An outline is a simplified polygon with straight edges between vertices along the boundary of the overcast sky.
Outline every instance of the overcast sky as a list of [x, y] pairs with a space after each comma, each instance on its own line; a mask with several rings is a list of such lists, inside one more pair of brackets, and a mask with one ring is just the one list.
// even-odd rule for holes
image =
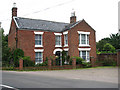
[[30, 18], [47, 20], [60, 22], [64, 22], [69, 23], [72, 10], [73, 9], [75, 10], [77, 18], [77, 22], [79, 20], [85, 19], [89, 25], [95, 29], [96, 31], [96, 41], [98, 41], [103, 38], [108, 37], [111, 33], [116, 34], [118, 31], [118, 1], [120, 0], [2, 0], [0, 3], [0, 22], [2, 22], [2, 28], [4, 28], [5, 32], [6, 35], [7, 33], [8, 35], [11, 21], [11, 10], [13, 6], [13, 3], [16, 2], [18, 10], [18, 17], [23, 17]]

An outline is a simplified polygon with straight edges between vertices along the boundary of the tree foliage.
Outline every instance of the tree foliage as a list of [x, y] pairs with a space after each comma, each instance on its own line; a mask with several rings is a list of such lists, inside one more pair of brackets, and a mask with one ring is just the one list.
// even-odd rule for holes
[[[112, 53], [115, 52], [117, 49], [120, 49], [120, 35], [117, 33], [117, 34], [111, 34], [109, 38], [104, 38], [100, 40], [99, 42], [96, 43], [97, 53], [101, 53], [104, 52], [105, 53], [106, 52], [106, 53], [110, 53], [110, 52]], [[106, 51], [107, 51], [107, 52]]]
[[9, 61], [9, 60], [11, 57], [10, 48], [8, 48], [8, 35], [5, 35], [4, 33], [4, 29], [1, 29], [2, 35], [2, 65], [5, 66], [8, 64], [10, 64]]
[[111, 51], [113, 54], [115, 51], [115, 49], [110, 43], [106, 43], [103, 48], [103, 50], [107, 51]]

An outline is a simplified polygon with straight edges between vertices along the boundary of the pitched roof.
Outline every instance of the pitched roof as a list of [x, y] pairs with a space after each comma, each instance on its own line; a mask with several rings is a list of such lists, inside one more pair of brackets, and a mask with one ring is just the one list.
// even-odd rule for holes
[[36, 19], [23, 18], [19, 17], [14, 17], [14, 20], [18, 29], [29, 30], [41, 30], [45, 31], [58, 32], [62, 32], [68, 30], [73, 27], [77, 25], [80, 21], [70, 24], [69, 23], [57, 22], [44, 20]]

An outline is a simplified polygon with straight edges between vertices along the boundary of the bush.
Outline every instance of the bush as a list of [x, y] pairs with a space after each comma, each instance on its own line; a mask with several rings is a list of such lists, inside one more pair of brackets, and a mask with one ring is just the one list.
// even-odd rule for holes
[[90, 62], [88, 62], [84, 61], [83, 63], [82, 61], [82, 65], [84, 68], [88, 68], [92, 66]]
[[14, 66], [17, 67], [19, 66], [19, 59], [23, 57], [24, 57], [24, 53], [22, 49], [17, 48], [17, 49], [14, 50], [13, 55], [14, 62]]
[[41, 66], [47, 66], [48, 64], [48, 57], [46, 57], [46, 60], [42, 63], [41, 63], [34, 65], [38, 67]]
[[82, 61], [86, 61], [80, 57], [75, 57], [76, 59], [76, 65], [81, 64], [84, 62]]
[[28, 67], [36, 65], [35, 64], [30, 58], [29, 56], [26, 56], [22, 58], [23, 60], [23, 67]]

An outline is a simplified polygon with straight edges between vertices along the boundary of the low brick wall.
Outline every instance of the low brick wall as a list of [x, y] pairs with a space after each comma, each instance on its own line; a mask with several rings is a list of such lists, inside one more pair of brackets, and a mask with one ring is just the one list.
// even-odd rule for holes
[[110, 58], [111, 59], [115, 60], [117, 63], [117, 54], [109, 53], [107, 54], [97, 54], [97, 60], [102, 60]]

